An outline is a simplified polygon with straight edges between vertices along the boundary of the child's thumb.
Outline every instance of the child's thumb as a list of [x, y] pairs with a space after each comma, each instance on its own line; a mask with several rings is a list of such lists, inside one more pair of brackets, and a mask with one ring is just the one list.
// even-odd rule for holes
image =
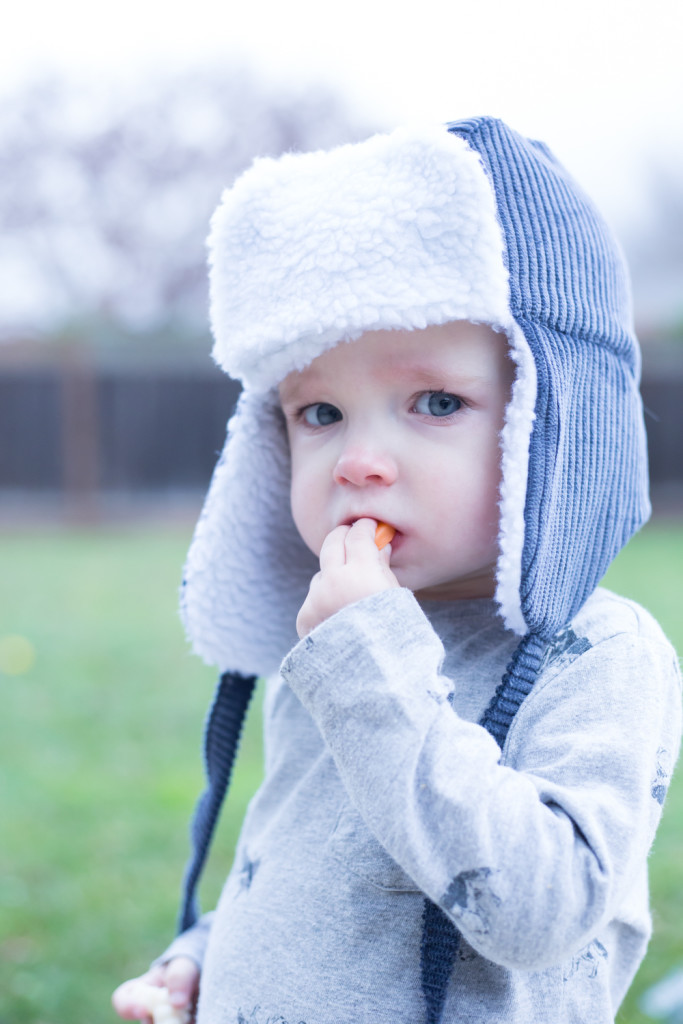
[[169, 999], [172, 1005], [179, 1008], [184, 1008], [194, 1002], [197, 994], [199, 978], [199, 969], [195, 961], [188, 957], [180, 956], [170, 961], [166, 968], [165, 983], [169, 993]]

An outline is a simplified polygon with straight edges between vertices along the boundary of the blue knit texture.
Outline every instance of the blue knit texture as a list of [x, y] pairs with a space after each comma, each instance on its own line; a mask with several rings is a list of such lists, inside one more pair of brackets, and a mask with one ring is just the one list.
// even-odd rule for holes
[[646, 442], [639, 391], [640, 354], [633, 330], [628, 276], [619, 248], [597, 210], [543, 144], [525, 139], [496, 119], [482, 118], [448, 125], [479, 153], [493, 186], [506, 246], [505, 256], [510, 278], [511, 311], [533, 353], [538, 377], [536, 416], [531, 439], [522, 566], [521, 607], [528, 629], [548, 639], [572, 619], [603, 576], [612, 559], [649, 516]]
[[514, 717], [523, 701], [529, 694], [536, 680], [544, 654], [548, 643], [532, 633], [525, 636], [519, 644], [496, 692], [480, 723], [496, 740], [502, 749]]
[[[440, 1024], [449, 983], [461, 939], [457, 927], [439, 906], [425, 898], [423, 917], [423, 930], [421, 944], [421, 981], [427, 1009], [426, 1024]], [[530, 632], [521, 641], [493, 698], [479, 723], [496, 739], [501, 749], [517, 711], [535, 683], [548, 643]]]
[[423, 913], [423, 925], [421, 945], [421, 982], [427, 1010], [424, 1024], [439, 1024], [442, 1016], [448, 985], [461, 940], [460, 934], [453, 923], [439, 906], [425, 898]]
[[255, 687], [256, 676], [242, 676], [236, 673], [226, 673], [221, 676], [207, 720], [204, 738], [204, 757], [207, 785], [196, 806], [191, 828], [192, 854], [185, 873], [181, 906], [178, 923], [178, 933], [194, 925], [199, 913], [196, 890], [208, 853], [230, 779], [248, 706]]

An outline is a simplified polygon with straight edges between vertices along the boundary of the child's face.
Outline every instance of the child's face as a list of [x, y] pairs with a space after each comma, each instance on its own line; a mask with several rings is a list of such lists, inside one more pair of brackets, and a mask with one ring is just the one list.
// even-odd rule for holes
[[295, 523], [306, 545], [318, 555], [324, 539], [335, 528], [368, 517], [395, 526], [390, 565], [399, 583], [426, 598], [459, 599], [493, 595], [497, 550], [500, 455], [499, 438], [514, 371], [505, 337], [486, 326], [459, 321], [420, 330], [368, 332], [354, 342], [340, 344], [318, 357], [304, 371], [291, 373], [279, 387], [286, 420], [292, 461], [291, 505]]

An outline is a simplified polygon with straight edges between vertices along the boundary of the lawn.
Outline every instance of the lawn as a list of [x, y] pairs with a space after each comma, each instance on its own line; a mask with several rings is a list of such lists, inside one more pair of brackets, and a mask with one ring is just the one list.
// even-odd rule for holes
[[[187, 823], [202, 782], [199, 740], [215, 674], [188, 653], [176, 612], [176, 589], [190, 531], [176, 527], [85, 531], [14, 531], [0, 536], [0, 682], [3, 710], [0, 725], [3, 780], [0, 789], [0, 1023], [13, 1024], [114, 1024], [108, 994], [120, 980], [140, 971], [172, 935], [181, 873], [188, 852]], [[624, 1024], [645, 1024], [637, 1008], [637, 993], [683, 961], [683, 868], [683, 783], [680, 774], [673, 785], [651, 865], [655, 936], [633, 992], [618, 1019]], [[648, 526], [620, 557], [608, 576], [610, 586], [639, 600], [654, 612], [679, 650], [683, 652], [683, 525], [661, 523]], [[257, 706], [251, 716], [235, 780], [202, 892], [204, 906], [214, 902], [229, 864], [241, 816], [261, 774]]]

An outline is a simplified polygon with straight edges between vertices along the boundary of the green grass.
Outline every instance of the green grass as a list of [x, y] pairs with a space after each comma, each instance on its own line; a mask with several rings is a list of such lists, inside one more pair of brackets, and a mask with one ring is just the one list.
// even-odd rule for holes
[[[142, 530], [133, 532], [15, 534], [1, 539], [0, 633], [25, 636], [35, 648], [35, 666], [23, 675], [0, 675], [3, 713], [0, 722], [0, 747], [5, 778], [0, 789], [0, 918], [0, 1021], [5, 1024], [93, 1024], [116, 1019], [108, 1006], [110, 992], [117, 982], [140, 971], [173, 934], [181, 872], [188, 852], [187, 823], [203, 780], [199, 746], [204, 717], [216, 675], [188, 653], [177, 614], [177, 585], [189, 531]], [[240, 819], [261, 774], [258, 722], [253, 720], [203, 893], [206, 906], [214, 901], [230, 861]]]
[[[642, 992], [673, 969], [683, 968], [683, 773], [680, 767], [670, 788], [663, 818], [650, 860], [651, 899], [653, 910], [654, 934], [645, 960], [617, 1018], [618, 1024], [646, 1024], [649, 1019], [638, 1009], [638, 1000]], [[651, 523], [635, 537], [612, 565], [605, 580], [605, 585], [618, 592], [635, 599], [654, 614], [679, 654], [683, 654], [683, 526], [675, 523]]]
[[[202, 780], [199, 744], [204, 716], [214, 685], [214, 672], [188, 653], [177, 616], [176, 591], [190, 530], [138, 528], [129, 530], [13, 532], [0, 537], [0, 638], [15, 634], [29, 640], [36, 662], [20, 675], [1, 674], [0, 761], [3, 778], [0, 787], [0, 1024], [114, 1024], [108, 996], [117, 982], [140, 971], [172, 935], [181, 873], [188, 852], [187, 823]], [[637, 1009], [637, 993], [683, 960], [683, 891], [680, 862], [683, 834], [683, 782], [676, 778], [651, 862], [655, 931], [651, 950], [619, 1020], [624, 1024], [645, 1024]], [[679, 650], [683, 652], [683, 525], [655, 524], [636, 538], [611, 569], [608, 584], [641, 601], [656, 615]], [[261, 774], [258, 713], [252, 714], [235, 779], [202, 892], [204, 906], [214, 903], [228, 868], [242, 815]]]

